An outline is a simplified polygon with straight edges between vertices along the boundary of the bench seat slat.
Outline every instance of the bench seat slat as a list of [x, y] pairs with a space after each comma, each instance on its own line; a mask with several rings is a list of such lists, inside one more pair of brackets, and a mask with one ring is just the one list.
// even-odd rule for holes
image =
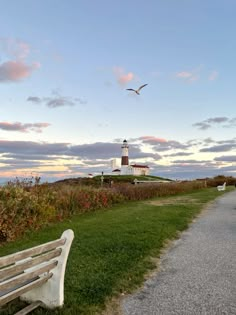
[[53, 273], [50, 273], [28, 284], [13, 291], [12, 291], [5, 295], [1, 297], [0, 298], [0, 306], [1, 306], [16, 298], [32, 289], [37, 287], [40, 286], [45, 283], [52, 277]]
[[36, 246], [32, 248], [25, 250], [12, 254], [5, 256], [0, 258], [0, 268], [7, 266], [16, 262], [17, 261], [36, 255], [39, 255], [45, 252], [56, 248], [65, 244], [66, 240], [64, 239], [60, 239], [46, 243], [42, 245]]
[[32, 267], [56, 257], [60, 256], [62, 249], [60, 248], [58, 248], [54, 250], [45, 254], [35, 257], [29, 260], [20, 262], [19, 264], [4, 268], [5, 269], [0, 270], [0, 283], [6, 279], [12, 276], [14, 276], [21, 273], [25, 270]]
[[3, 292], [10, 289], [13, 290], [14, 290], [15, 287], [22, 283], [24, 283], [30, 281], [31, 281], [41, 275], [46, 272], [48, 272], [52, 269], [55, 268], [58, 262], [56, 261], [51, 261], [53, 262], [49, 262], [43, 265], [38, 265], [40, 266], [35, 267], [35, 269], [29, 272], [23, 273], [15, 277], [9, 279], [5, 281], [0, 284], [0, 292], [3, 291]]
[[17, 315], [23, 315], [27, 314], [43, 304], [41, 301], [38, 301], [34, 302], [29, 305], [23, 309], [19, 311], [16, 313], [14, 314]]

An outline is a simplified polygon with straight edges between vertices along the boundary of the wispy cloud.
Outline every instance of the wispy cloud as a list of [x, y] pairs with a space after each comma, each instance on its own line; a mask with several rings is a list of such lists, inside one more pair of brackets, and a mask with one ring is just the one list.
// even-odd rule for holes
[[61, 95], [57, 92], [53, 92], [51, 97], [46, 97], [30, 96], [27, 98], [27, 102], [28, 101], [35, 104], [41, 104], [45, 105], [50, 108], [54, 108], [66, 106], [74, 106], [78, 104], [86, 104], [86, 101], [80, 98], [76, 97], [75, 98]]
[[190, 152], [178, 152], [174, 153], [165, 155], [165, 157], [173, 157], [184, 156], [188, 156], [194, 154]]
[[219, 75], [218, 71], [215, 70], [211, 72], [208, 78], [209, 81], [213, 81], [217, 79]]
[[194, 123], [193, 126], [196, 127], [201, 130], [205, 130], [210, 128], [214, 126], [215, 125], [221, 125], [221, 126], [226, 128], [235, 127], [236, 125], [236, 116], [235, 118], [221, 117], [213, 117], [215, 118], [210, 118], [202, 121], [200, 122]]
[[113, 67], [113, 72], [115, 76], [118, 83], [123, 86], [127, 84], [129, 82], [135, 79], [135, 77], [134, 73], [130, 72], [128, 72], [126, 73], [124, 69], [121, 67]]
[[25, 123], [25, 124], [18, 122], [10, 123], [12, 122], [0, 122], [0, 129], [7, 131], [27, 132], [33, 131], [39, 133], [41, 133], [43, 128], [50, 126], [50, 124], [48, 123]]
[[184, 80], [188, 82], [193, 82], [198, 80], [199, 79], [199, 75], [196, 70], [195, 72], [194, 70], [192, 71], [182, 71], [175, 74], [176, 78]]
[[16, 59], [14, 60], [25, 59], [30, 53], [30, 51], [31, 49], [29, 44], [21, 40], [13, 38], [7, 38], [1, 37], [0, 40], [0, 50], [9, 58]]

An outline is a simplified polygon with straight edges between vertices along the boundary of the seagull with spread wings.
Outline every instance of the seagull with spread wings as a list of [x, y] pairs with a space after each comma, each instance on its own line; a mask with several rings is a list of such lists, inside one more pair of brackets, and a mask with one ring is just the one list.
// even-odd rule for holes
[[149, 84], [145, 84], [141, 86], [136, 90], [134, 89], [127, 89], [125, 90], [133, 91], [138, 95], [140, 95], [140, 93], [139, 93], [141, 89], [147, 85]]

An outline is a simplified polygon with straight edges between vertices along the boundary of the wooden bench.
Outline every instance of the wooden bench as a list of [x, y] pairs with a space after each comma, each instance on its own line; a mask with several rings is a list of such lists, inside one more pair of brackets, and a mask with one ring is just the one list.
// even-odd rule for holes
[[63, 305], [64, 301], [64, 279], [66, 264], [74, 234], [72, 230], [66, 230], [59, 239], [25, 250], [9, 255], [0, 258], [0, 307], [18, 297], [23, 300], [32, 303], [22, 310], [16, 313], [18, 315], [23, 315], [28, 313], [37, 307], [40, 306], [47, 308], [55, 308]]
[[223, 185], [218, 185], [217, 188], [218, 191], [224, 191], [226, 188], [226, 183], [225, 181]]

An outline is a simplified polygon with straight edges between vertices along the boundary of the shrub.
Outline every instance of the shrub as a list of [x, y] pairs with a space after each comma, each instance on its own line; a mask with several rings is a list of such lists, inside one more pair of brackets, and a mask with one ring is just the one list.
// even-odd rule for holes
[[235, 185], [236, 181], [236, 178], [235, 178], [231, 176], [218, 175], [213, 178], [209, 178], [205, 179], [208, 187], [215, 187], [219, 185], [222, 185], [225, 181], [227, 185]]
[[0, 241], [8, 241], [16, 238], [23, 234], [25, 230], [32, 229], [37, 229], [56, 215], [56, 210], [53, 204], [54, 197], [52, 191], [48, 190], [46, 186], [42, 185], [38, 185], [33, 187], [28, 186], [24, 187], [24, 185], [17, 183], [9, 183], [9, 184], [0, 188]]

